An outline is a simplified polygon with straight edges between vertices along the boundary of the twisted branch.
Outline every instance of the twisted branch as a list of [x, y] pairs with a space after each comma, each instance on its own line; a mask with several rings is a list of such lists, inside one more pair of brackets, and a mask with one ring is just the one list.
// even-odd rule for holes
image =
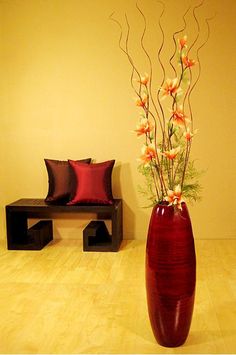
[[[143, 42], [145, 34], [146, 34], [146, 18], [144, 14], [139, 7], [137, 3], [136, 2], [136, 7], [140, 13], [143, 18], [144, 22], [144, 29], [141, 38], [141, 46], [144, 52], [148, 59], [150, 68], [149, 87], [149, 89], [151, 100], [152, 103], [156, 112], [159, 122], [162, 131], [163, 133], [163, 128], [162, 123], [160, 120], [160, 116], [153, 98], [152, 91], [152, 79], [153, 67], [151, 59], [149, 54], [144, 46]], [[156, 128], [156, 120], [155, 122], [155, 130]], [[156, 134], [156, 131], [155, 132]]]
[[160, 94], [161, 88], [165, 82], [166, 74], [164, 66], [161, 60], [161, 53], [164, 45], [165, 39], [165, 37], [162, 25], [161, 24], [161, 19], [165, 11], [165, 6], [163, 2], [158, 0], [156, 1], [162, 5], [163, 9], [159, 17], [158, 24], [162, 34], [162, 39], [160, 47], [158, 51], [158, 56], [157, 54], [158, 61], [162, 69], [163, 74], [163, 78], [157, 93], [157, 98], [159, 106], [160, 109], [162, 114], [164, 131], [163, 138], [163, 144], [164, 146], [165, 138], [165, 117], [163, 108], [161, 104], [160, 98]]
[[209, 39], [210, 35], [210, 30], [209, 21], [213, 19], [214, 19], [215, 15], [213, 16], [205, 19], [205, 20], [207, 27], [207, 35], [205, 40], [202, 44], [201, 47], [200, 45], [196, 51], [196, 55], [199, 71], [198, 69], [198, 74], [195, 81], [189, 91], [188, 96], [188, 104], [190, 111], [191, 123], [191, 127], [193, 131], [193, 117], [191, 105], [190, 100], [191, 95], [200, 78], [201, 74], [201, 68], [202, 70], [199, 54], [200, 50], [205, 46]]
[[174, 42], [175, 49], [173, 54], [170, 59], [169, 62], [175, 73], [176, 78], [177, 76], [177, 72], [173, 64], [172, 65], [172, 61], [176, 54], [177, 50], [177, 46], [175, 36], [180, 33], [184, 31], [186, 28], [186, 22], [185, 18], [191, 7], [189, 7], [184, 14], [182, 18], [183, 18], [184, 23], [184, 27], [178, 31], [174, 32], [172, 37]]
[[[190, 109], [191, 123], [191, 128], [193, 131], [193, 117], [191, 105], [190, 101], [190, 97], [192, 93], [192, 92], [200, 78], [201, 74], [201, 64], [200, 60], [199, 55], [200, 50], [204, 47], [207, 42], [208, 42], [210, 34], [210, 30], [209, 21], [213, 19], [215, 16], [215, 15], [210, 18], [206, 18], [205, 20], [207, 27], [207, 35], [205, 41], [201, 44], [203, 45], [199, 46], [196, 52], [196, 56], [199, 64], [199, 69], [197, 77], [190, 90], [188, 96], [188, 104]], [[189, 143], [189, 147], [190, 148], [186, 149], [186, 156], [184, 168], [182, 177], [181, 188], [182, 189], [184, 182], [186, 171], [189, 160], [191, 145], [191, 140]]]
[[125, 40], [126, 49], [123, 48], [121, 44], [123, 37], [123, 29], [119, 21], [113, 17], [114, 13], [112, 13], [109, 18], [110, 18], [110, 20], [117, 24], [120, 30], [120, 35], [118, 43], [119, 47], [121, 50], [127, 57], [130, 63], [132, 68], [131, 79], [131, 84], [133, 89], [137, 95], [141, 98], [140, 91], [138, 93], [133, 83], [133, 76], [135, 71], [138, 77], [141, 82], [141, 77], [137, 69], [134, 64], [132, 59], [127, 49], [128, 49], [128, 43], [129, 39], [130, 27], [127, 18], [126, 14], [125, 16], [128, 29], [127, 34]]

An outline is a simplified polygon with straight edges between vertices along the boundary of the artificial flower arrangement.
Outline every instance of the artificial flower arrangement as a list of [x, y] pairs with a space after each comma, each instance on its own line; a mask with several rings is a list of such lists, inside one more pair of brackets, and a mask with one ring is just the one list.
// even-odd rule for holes
[[[149, 73], [141, 75], [129, 51], [129, 44], [130, 26], [126, 15], [127, 33], [124, 46], [122, 46], [123, 29], [120, 23], [111, 16], [111, 19], [119, 25], [121, 32], [119, 43], [120, 48], [126, 55], [132, 67], [131, 84], [136, 94], [136, 104], [142, 111], [135, 131], [138, 137], [144, 137], [138, 169], [146, 178], [146, 187], [139, 190], [148, 197], [152, 205], [159, 203], [166, 203], [180, 209], [184, 200], [196, 201], [199, 197], [200, 185], [198, 181], [199, 173], [194, 165], [194, 161], [190, 160], [190, 153], [193, 139], [197, 132], [194, 126], [191, 104], [191, 95], [200, 77], [201, 69], [199, 54], [200, 49], [204, 46], [209, 37], [209, 19], [205, 20], [207, 31], [206, 40], [195, 49], [196, 59], [192, 59], [190, 53], [197, 42], [200, 32], [200, 27], [195, 11], [201, 4], [193, 8], [193, 15], [198, 29], [196, 37], [189, 47], [187, 35], [184, 33], [186, 26], [185, 16], [189, 10], [183, 15], [184, 27], [173, 34], [174, 52], [169, 61], [174, 73], [173, 78], [167, 78], [165, 69], [160, 56], [165, 40], [164, 32], [161, 23], [161, 18], [164, 13], [164, 4], [159, 1], [163, 6], [163, 10], [158, 22], [162, 33], [162, 42], [156, 57], [163, 74], [161, 86], [153, 88], [153, 64], [151, 58], [144, 45], [144, 39], [146, 32], [146, 17], [137, 4], [135, 4], [144, 21], [144, 27], [140, 42], [142, 49], [150, 64]], [[197, 71], [192, 75], [197, 66]]]

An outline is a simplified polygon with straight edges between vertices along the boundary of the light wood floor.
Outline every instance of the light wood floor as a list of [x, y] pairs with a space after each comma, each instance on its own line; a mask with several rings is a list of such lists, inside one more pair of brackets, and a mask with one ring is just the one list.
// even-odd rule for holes
[[198, 265], [196, 302], [190, 334], [185, 346], [173, 349], [161, 347], [154, 341], [147, 314], [144, 283], [144, 269], [145, 241], [125, 241], [119, 253], [83, 253], [81, 241], [69, 240], [55, 241], [40, 251], [8, 251], [1, 244], [0, 253], [0, 353], [51, 353], [144, 354], [150, 353], [161, 354], [228, 354], [236, 353], [236, 240], [207, 240], [196, 241], [197, 261]]

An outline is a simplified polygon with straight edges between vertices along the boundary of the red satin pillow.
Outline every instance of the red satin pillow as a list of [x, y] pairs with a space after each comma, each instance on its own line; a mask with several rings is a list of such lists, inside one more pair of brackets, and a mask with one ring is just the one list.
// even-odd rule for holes
[[[74, 176], [73, 172], [68, 161], [64, 161], [48, 159], [44, 159], [46, 166], [48, 174], [48, 193], [46, 199], [45, 197], [45, 202], [50, 203], [57, 203], [64, 204], [68, 202], [71, 198], [74, 193], [76, 185], [76, 180]], [[78, 161], [89, 164], [92, 158], [80, 160]]]
[[69, 160], [69, 163], [73, 170], [76, 176], [77, 186], [75, 194], [72, 200], [67, 205], [71, 205], [83, 203], [92, 204], [113, 204], [112, 186], [111, 179], [112, 175], [112, 171], [115, 161], [116, 160], [112, 160], [100, 163], [92, 164], [86, 164]]

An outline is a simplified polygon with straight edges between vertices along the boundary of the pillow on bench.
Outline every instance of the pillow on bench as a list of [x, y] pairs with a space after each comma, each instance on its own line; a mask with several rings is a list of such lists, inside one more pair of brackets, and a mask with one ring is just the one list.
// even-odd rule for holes
[[[74, 195], [76, 188], [76, 180], [72, 170], [68, 161], [55, 160], [49, 159], [44, 159], [46, 166], [48, 174], [48, 193], [46, 199], [45, 197], [45, 202], [49, 203], [53, 203], [66, 204]], [[78, 160], [74, 162], [82, 162], [88, 164], [91, 162], [91, 157], [86, 159]]]
[[86, 164], [81, 162], [69, 160], [69, 163], [73, 170], [76, 177], [77, 184], [75, 193], [68, 205], [81, 204], [79, 203], [94, 204], [113, 204], [112, 185], [111, 179], [113, 167], [116, 160], [112, 160], [100, 163], [92, 164]]

